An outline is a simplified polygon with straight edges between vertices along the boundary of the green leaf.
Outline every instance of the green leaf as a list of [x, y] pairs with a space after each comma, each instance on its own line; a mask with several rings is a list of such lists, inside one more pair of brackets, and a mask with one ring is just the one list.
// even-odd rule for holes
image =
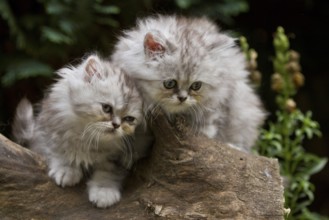
[[73, 35], [75, 30], [76, 30], [76, 25], [72, 22], [68, 20], [60, 20], [59, 22], [59, 26], [61, 30], [70, 35]]
[[46, 1], [45, 7], [48, 14], [57, 15], [59, 15], [68, 11], [70, 10], [63, 4], [59, 2], [61, 1], [50, 1], [48, 2]]
[[96, 4], [93, 6], [95, 11], [102, 14], [119, 14], [120, 12], [120, 8], [116, 6], [108, 6]]
[[327, 163], [328, 159], [326, 158], [318, 158], [314, 161], [316, 162], [315, 165], [310, 168], [307, 173], [308, 175], [312, 175], [316, 173], [317, 173], [322, 170]]
[[177, 5], [179, 8], [186, 9], [192, 6], [194, 2], [193, 0], [177, 0], [175, 1]]
[[308, 139], [312, 139], [313, 136], [313, 132], [311, 128], [305, 128], [305, 132], [307, 136]]
[[249, 6], [248, 2], [242, 1], [238, 1], [226, 0], [225, 3], [220, 4], [219, 3], [217, 7], [218, 11], [227, 16], [237, 15], [242, 12], [246, 12], [249, 10]]
[[49, 66], [39, 61], [30, 59], [26, 59], [26, 60], [17, 61], [12, 64], [7, 66], [7, 70], [5, 74], [1, 79], [1, 84], [4, 86], [9, 86], [13, 85], [16, 81], [23, 79], [29, 78], [30, 77], [43, 76], [48, 77], [52, 75], [53, 71], [53, 69]]
[[60, 44], [67, 44], [69, 45], [73, 43], [73, 39], [57, 30], [54, 29], [49, 27], [43, 27], [42, 30], [42, 37], [48, 40], [53, 43]]
[[16, 37], [16, 46], [21, 49], [25, 47], [26, 45], [26, 41], [24, 33], [22, 31], [17, 24], [16, 19], [12, 12], [10, 7], [7, 1], [2, 0], [1, 2], [0, 0], [0, 14], [3, 19], [6, 20], [10, 30], [12, 36]]

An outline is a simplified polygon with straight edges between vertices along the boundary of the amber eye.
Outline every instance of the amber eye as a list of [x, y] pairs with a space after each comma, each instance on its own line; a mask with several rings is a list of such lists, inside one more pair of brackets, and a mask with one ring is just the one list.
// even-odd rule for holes
[[127, 116], [123, 118], [123, 120], [128, 122], [132, 122], [136, 119], [135, 118], [131, 116]]
[[196, 91], [200, 89], [202, 85], [202, 82], [198, 81], [197, 81], [193, 83], [192, 83], [190, 87], [190, 89]]
[[104, 113], [106, 113], [110, 114], [114, 111], [113, 110], [112, 106], [108, 104], [102, 103], [102, 108]]
[[165, 80], [163, 83], [164, 87], [167, 89], [171, 89], [177, 86], [177, 81], [173, 79], [167, 79], [169, 80]]

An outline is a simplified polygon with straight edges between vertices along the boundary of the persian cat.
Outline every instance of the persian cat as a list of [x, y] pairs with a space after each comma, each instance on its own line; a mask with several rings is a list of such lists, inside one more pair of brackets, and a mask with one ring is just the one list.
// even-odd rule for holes
[[136, 127], [143, 119], [142, 114], [142, 101], [135, 87], [134, 82], [117, 67], [95, 55], [91, 55], [77, 66], [69, 66], [58, 71], [59, 79], [50, 89], [49, 93], [40, 106], [40, 112], [34, 117], [32, 105], [27, 99], [23, 99], [18, 106], [13, 126], [13, 134], [17, 142], [28, 145], [33, 150], [46, 156], [48, 163], [49, 171], [48, 175], [60, 186], [73, 186], [81, 181], [86, 170], [93, 170], [92, 175], [87, 184], [88, 188], [89, 200], [98, 207], [105, 208], [119, 201], [121, 196], [120, 191], [121, 183], [132, 160], [132, 147], [130, 141]]
[[177, 113], [189, 115], [191, 119], [191, 126], [196, 130], [211, 138], [215, 138], [232, 145], [248, 152], [258, 137], [258, 128], [263, 122], [265, 115], [262, 109], [260, 101], [248, 83], [248, 74], [244, 55], [236, 45], [234, 39], [220, 30], [214, 23], [205, 18], [188, 18], [172, 16], [158, 16], [138, 20], [137, 26], [124, 32], [117, 43], [112, 57], [113, 61], [119, 63], [124, 70], [132, 77], [136, 79], [137, 86], [145, 102], [145, 110], [151, 112], [160, 107], [169, 116]]

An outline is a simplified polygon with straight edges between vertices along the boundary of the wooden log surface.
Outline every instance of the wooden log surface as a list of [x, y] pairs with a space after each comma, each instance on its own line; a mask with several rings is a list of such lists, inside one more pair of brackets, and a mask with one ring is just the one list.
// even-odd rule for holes
[[0, 219], [153, 219], [157, 218], [164, 219], [265, 219], [284, 219], [284, 202], [282, 181], [279, 172], [279, 166], [277, 160], [245, 153], [200, 135], [196, 135], [187, 128], [184, 117], [177, 117], [174, 123], [169, 123], [167, 119], [161, 115], [152, 122], [152, 127], [156, 140], [150, 156], [138, 162], [127, 179], [123, 192], [122, 200], [110, 208], [104, 209], [99, 209], [93, 206], [88, 200], [85, 181], [77, 186], [62, 188], [57, 186], [47, 175], [47, 169], [45, 161], [37, 154], [12, 142], [0, 134]]

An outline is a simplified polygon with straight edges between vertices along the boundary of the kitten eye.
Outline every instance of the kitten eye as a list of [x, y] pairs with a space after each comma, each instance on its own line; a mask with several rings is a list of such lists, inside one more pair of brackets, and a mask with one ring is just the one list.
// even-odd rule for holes
[[123, 120], [128, 122], [132, 122], [136, 119], [135, 118], [131, 116], [127, 116], [123, 118]]
[[191, 89], [195, 91], [199, 90], [201, 88], [202, 84], [202, 82], [201, 81], [197, 81], [193, 83], [192, 83], [190, 87], [190, 89]]
[[163, 83], [163, 84], [166, 89], [171, 89], [175, 87], [176, 87], [177, 83], [177, 81], [173, 79], [167, 79], [169, 80], [165, 80]]
[[111, 114], [113, 111], [113, 110], [111, 105], [102, 103], [102, 106], [103, 112]]

